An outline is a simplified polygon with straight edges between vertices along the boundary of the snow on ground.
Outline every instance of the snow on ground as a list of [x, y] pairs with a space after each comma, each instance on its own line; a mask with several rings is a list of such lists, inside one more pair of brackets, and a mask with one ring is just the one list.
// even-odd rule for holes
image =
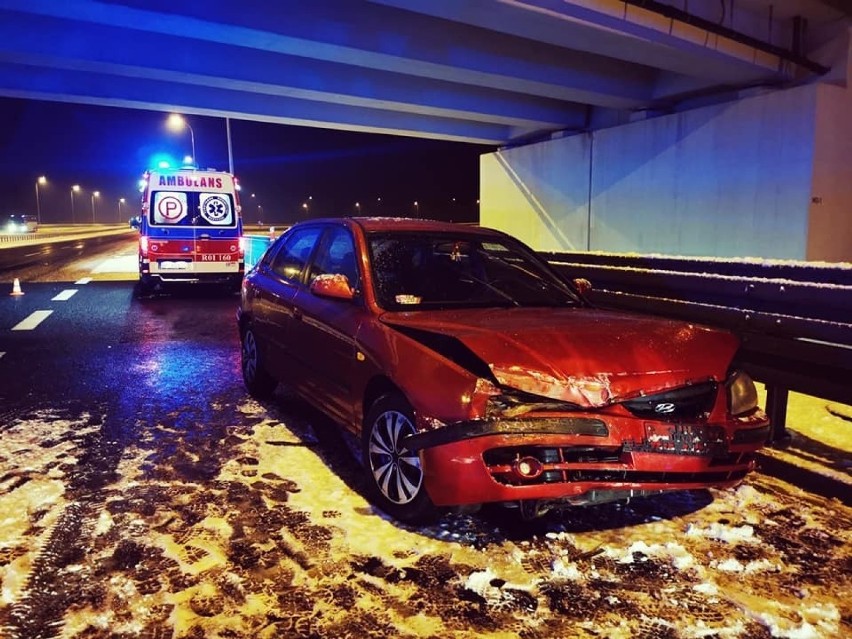
[[[546, 637], [808, 639], [836, 638], [852, 635], [852, 510], [839, 501], [798, 488], [785, 478], [757, 472], [734, 490], [686, 493], [580, 509], [521, 523], [513, 511], [489, 508], [476, 515], [450, 515], [431, 526], [403, 527], [372, 508], [363, 495], [362, 473], [334, 428], [284, 397], [268, 406], [245, 400], [215, 402], [213, 419], [157, 423], [123, 451], [112, 482], [95, 494], [74, 487], [96, 419], [70, 420], [60, 414], [34, 414], [16, 421], [0, 437], [0, 588], [0, 636], [9, 637], [121, 638], [126, 637], [471, 637], [541, 639]], [[825, 402], [793, 395], [788, 417], [794, 443], [785, 451], [768, 451], [768, 456], [784, 455], [820, 474], [830, 466], [832, 481], [850, 483], [851, 423]]]

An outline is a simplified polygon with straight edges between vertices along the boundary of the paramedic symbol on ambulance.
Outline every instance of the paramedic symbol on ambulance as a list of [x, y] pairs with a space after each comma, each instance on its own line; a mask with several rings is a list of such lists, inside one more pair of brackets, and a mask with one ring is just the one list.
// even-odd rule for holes
[[231, 224], [231, 211], [229, 199], [219, 194], [202, 194], [200, 197], [200, 210], [203, 218], [213, 225]]

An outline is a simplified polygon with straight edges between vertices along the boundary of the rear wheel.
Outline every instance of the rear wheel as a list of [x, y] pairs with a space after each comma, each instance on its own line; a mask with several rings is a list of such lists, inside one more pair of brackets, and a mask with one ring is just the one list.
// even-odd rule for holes
[[368, 475], [370, 489], [378, 506], [396, 519], [410, 523], [423, 522], [435, 518], [438, 513], [427, 494], [423, 484], [424, 476], [419, 455], [405, 448], [402, 442], [407, 435], [415, 433], [413, 409], [401, 395], [393, 393], [381, 396], [371, 407], [366, 417], [363, 430], [363, 459]]
[[278, 382], [267, 372], [261, 356], [256, 338], [251, 325], [248, 325], [242, 333], [241, 344], [241, 365], [244, 383], [249, 393], [257, 399], [268, 399], [273, 394]]
[[137, 298], [150, 297], [153, 293], [153, 288], [150, 281], [148, 277], [140, 275], [139, 279], [136, 283], [134, 290], [134, 293]]

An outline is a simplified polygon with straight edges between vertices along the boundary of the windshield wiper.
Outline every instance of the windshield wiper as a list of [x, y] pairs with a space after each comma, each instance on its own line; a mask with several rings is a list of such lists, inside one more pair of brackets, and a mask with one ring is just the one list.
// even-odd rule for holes
[[475, 276], [469, 273], [465, 273], [464, 277], [460, 277], [459, 280], [463, 282], [467, 279], [471, 281], [482, 285], [491, 291], [497, 294], [517, 307], [521, 307], [521, 304], [509, 294], [496, 287], [490, 283]]
[[[547, 289], [551, 291], [557, 291], [563, 294], [567, 294], [573, 304], [578, 304], [580, 301], [570, 289], [559, 282], [555, 282], [549, 279], [545, 279], [539, 274], [529, 270], [520, 265], [499, 256], [488, 254], [486, 258], [498, 261], [533, 278]], [[521, 282], [532, 290], [537, 290], [527, 281], [522, 279]], [[544, 289], [537, 289], [541, 292]]]

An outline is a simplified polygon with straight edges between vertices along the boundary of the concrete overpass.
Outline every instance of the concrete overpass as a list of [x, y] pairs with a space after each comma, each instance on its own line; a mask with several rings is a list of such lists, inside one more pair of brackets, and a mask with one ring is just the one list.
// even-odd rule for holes
[[[483, 157], [482, 221], [509, 228], [544, 249], [657, 250], [659, 244], [634, 232], [636, 212], [624, 204], [642, 202], [634, 184], [622, 194], [611, 189], [646, 170], [660, 184], [657, 196], [646, 200], [639, 212], [675, 202], [677, 188], [703, 188], [692, 180], [681, 184], [671, 175], [684, 169], [683, 159], [658, 162], [668, 151], [688, 156], [717, 177], [717, 190], [733, 193], [738, 216], [748, 215], [739, 200], [762, 197], [759, 174], [743, 192], [723, 170], [727, 158], [749, 156], [755, 165], [779, 158], [779, 149], [762, 143], [758, 155], [749, 154], [756, 140], [747, 135], [737, 144], [737, 127], [758, 128], [787, 147], [810, 149], [808, 161], [789, 160], [782, 170], [809, 173], [796, 187], [797, 210], [781, 212], [804, 240], [761, 244], [761, 256], [840, 259], [845, 241], [852, 245], [852, 223], [837, 236], [838, 212], [812, 234], [810, 202], [818, 175], [812, 169], [830, 160], [852, 169], [852, 151], [833, 143], [818, 145], [821, 109], [842, 114], [848, 73], [850, 6], [846, 0], [726, 0], [685, 3], [680, 0], [344, 0], [215, 2], [146, 0], [0, 0], [0, 96], [86, 103], [479, 143], [505, 149]], [[743, 254], [739, 243], [690, 244], [675, 237], [664, 240], [667, 251]], [[648, 221], [656, 225], [712, 213], [692, 200]], [[829, 198], [852, 206], [852, 193], [833, 186]], [[708, 117], [718, 131], [707, 139], [684, 134], [704, 128]], [[604, 163], [613, 172], [604, 188], [595, 179]], [[724, 116], [731, 105], [745, 102], [752, 107]], [[597, 243], [594, 228], [615, 228]], [[844, 96], [829, 96], [816, 86], [837, 88]], [[729, 203], [724, 197], [712, 203], [712, 212]], [[849, 138], [851, 125], [846, 117], [840, 130]], [[719, 142], [727, 149], [721, 155], [710, 148]], [[701, 233], [687, 224], [681, 232]], [[747, 226], [765, 224], [749, 217]]]

